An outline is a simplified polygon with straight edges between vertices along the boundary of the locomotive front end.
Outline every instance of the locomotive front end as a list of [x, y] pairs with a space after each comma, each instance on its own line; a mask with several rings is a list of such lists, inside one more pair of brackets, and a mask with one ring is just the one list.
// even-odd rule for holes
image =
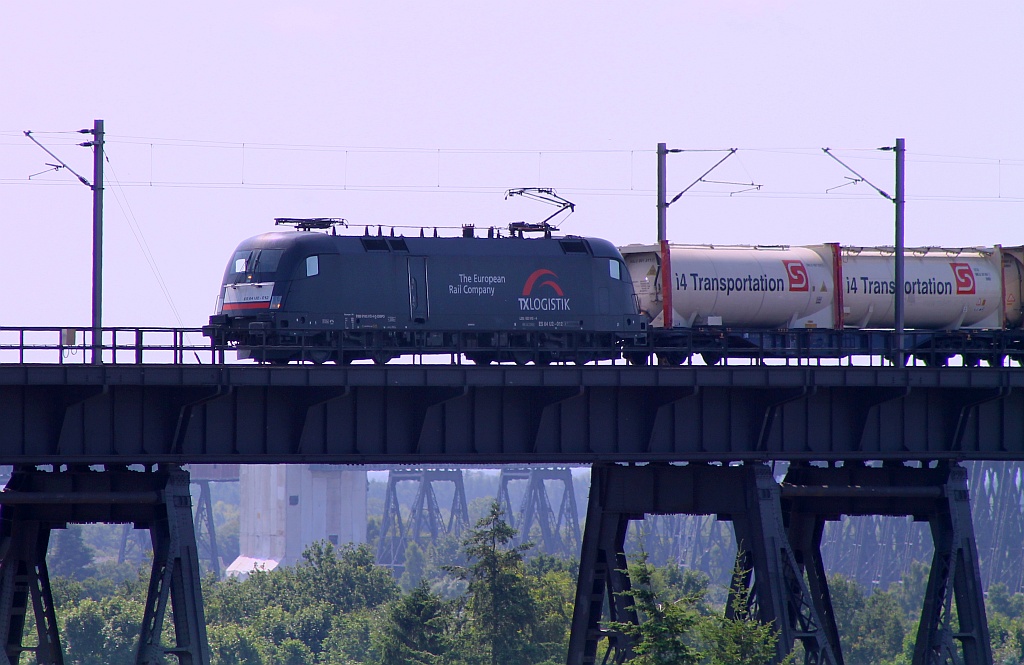
[[[317, 270], [317, 249], [306, 246], [323, 237], [316, 234], [293, 233], [268, 233], [243, 241], [236, 249], [227, 265], [213, 314], [203, 332], [217, 347], [232, 347], [237, 350], [239, 359], [251, 357], [251, 347], [265, 348], [277, 338], [280, 321], [288, 317], [286, 306], [287, 296], [291, 283], [298, 273], [303, 277], [311, 270]], [[261, 356], [260, 360], [274, 360], [274, 358]]]

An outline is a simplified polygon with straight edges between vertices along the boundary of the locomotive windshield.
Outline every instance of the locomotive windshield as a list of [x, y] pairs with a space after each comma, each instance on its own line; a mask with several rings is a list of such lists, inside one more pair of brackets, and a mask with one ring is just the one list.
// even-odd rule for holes
[[252, 250], [242, 250], [235, 253], [230, 268], [232, 275], [251, 275], [257, 273], [271, 273], [276, 272], [284, 249], [254, 249]]

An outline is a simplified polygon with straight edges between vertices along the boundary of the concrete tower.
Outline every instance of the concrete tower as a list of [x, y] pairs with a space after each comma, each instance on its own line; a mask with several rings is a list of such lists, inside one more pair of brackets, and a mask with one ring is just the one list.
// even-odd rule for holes
[[299, 561], [305, 548], [315, 541], [326, 540], [336, 545], [365, 542], [367, 519], [366, 507], [367, 475], [360, 467], [292, 464], [288, 465], [241, 465], [240, 472], [239, 556], [227, 569], [227, 575], [246, 576], [255, 568], [271, 570], [280, 565], [293, 565]]

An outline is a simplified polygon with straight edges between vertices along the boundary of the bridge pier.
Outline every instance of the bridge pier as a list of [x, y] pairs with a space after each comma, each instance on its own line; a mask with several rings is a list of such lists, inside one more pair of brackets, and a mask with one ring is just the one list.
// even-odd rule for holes
[[[140, 665], [162, 662], [165, 655], [173, 655], [181, 665], [206, 665], [210, 663], [200, 585], [200, 567], [193, 526], [188, 473], [172, 465], [145, 472], [129, 471], [123, 466], [107, 467], [103, 472], [75, 466], [49, 472], [26, 466], [16, 468], [6, 489], [0, 493], [0, 634], [5, 639], [0, 665], [16, 664], [22, 651], [34, 651], [40, 665], [63, 665], [64, 659], [55, 617], [45, 556], [51, 530], [65, 528], [70, 523], [132, 523], [137, 528], [149, 528], [153, 545], [153, 564], [135, 664]], [[168, 600], [172, 605], [175, 645], [167, 648], [160, 641]], [[30, 608], [36, 619], [38, 647], [23, 646], [25, 620]]]
[[913, 664], [960, 663], [979, 665], [991, 663], [992, 657], [976, 543], [972, 522], [966, 470], [955, 463], [941, 462], [934, 467], [909, 467], [897, 464], [869, 467], [859, 464], [847, 464], [841, 467], [814, 467], [804, 464], [791, 465], [782, 484], [783, 509], [788, 518], [790, 541], [794, 542], [811, 580], [818, 580], [820, 591], [814, 596], [834, 625], [820, 551], [821, 534], [825, 520], [837, 520], [843, 516], [911, 516], [916, 520], [928, 522], [932, 533], [934, 552], [915, 645]]
[[567, 664], [582, 665], [596, 662], [599, 640], [608, 637], [609, 661], [620, 663], [630, 656], [632, 644], [622, 635], [603, 630], [601, 624], [605, 605], [611, 608], [610, 621], [638, 621], [630, 598], [620, 594], [631, 589], [623, 550], [628, 521], [652, 514], [716, 515], [733, 523], [740, 548], [738, 564], [745, 573], [733, 583], [750, 587], [753, 614], [761, 621], [775, 622], [780, 631], [778, 654], [780, 658], [789, 652], [795, 640], [801, 640], [809, 663], [840, 664], [838, 643], [834, 643], [822, 621], [785, 532], [779, 489], [766, 465], [716, 466], [693, 464], [685, 466], [649, 465], [640, 467], [603, 464], [592, 467], [591, 489]]
[[872, 468], [859, 463], [828, 467], [793, 464], [780, 485], [766, 465], [754, 463], [741, 466], [670, 465], [625, 466], [606, 464], [594, 466], [567, 664], [582, 665], [597, 662], [599, 641], [609, 639], [605, 662], [623, 662], [632, 651], [625, 636], [602, 629], [602, 621], [638, 621], [629, 596], [620, 595], [630, 587], [623, 550], [628, 522], [652, 514], [714, 515], [732, 521], [736, 534], [739, 577], [733, 579], [733, 589], [746, 585], [754, 616], [762, 622], [773, 622], [779, 631], [778, 658], [785, 657], [797, 639], [804, 645], [805, 663], [842, 665], [843, 659], [821, 552], [821, 540], [825, 522], [846, 516], [909, 516], [930, 522], [935, 552], [917, 636], [913, 665], [943, 663], [988, 664], [992, 658], [964, 468], [950, 462], [931, 467], [909, 467], [894, 463]]

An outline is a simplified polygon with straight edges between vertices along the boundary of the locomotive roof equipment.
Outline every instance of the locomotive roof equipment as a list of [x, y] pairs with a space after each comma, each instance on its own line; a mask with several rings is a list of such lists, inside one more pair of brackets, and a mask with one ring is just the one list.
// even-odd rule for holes
[[289, 225], [293, 226], [300, 231], [321, 230], [332, 229], [332, 233], [338, 225], [348, 228], [349, 225], [347, 220], [342, 218], [292, 218], [284, 217], [282, 218], [275, 218], [275, 225]]

